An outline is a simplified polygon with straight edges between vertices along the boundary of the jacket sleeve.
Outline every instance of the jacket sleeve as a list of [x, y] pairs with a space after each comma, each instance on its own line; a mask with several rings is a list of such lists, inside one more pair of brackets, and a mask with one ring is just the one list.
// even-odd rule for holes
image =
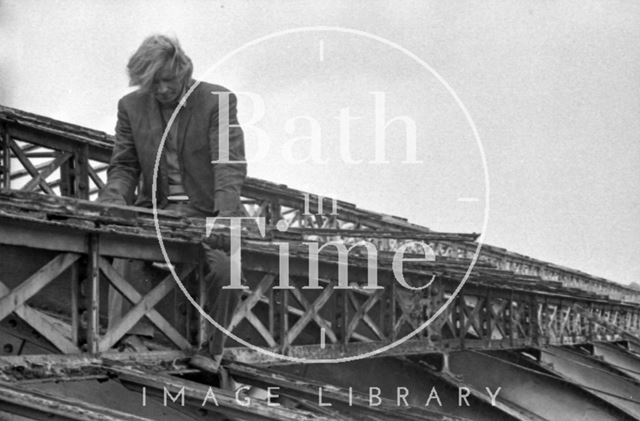
[[[241, 189], [246, 177], [247, 170], [244, 146], [244, 134], [238, 122], [236, 108], [237, 100], [235, 94], [228, 92], [215, 92], [218, 102], [218, 107], [211, 117], [209, 137], [211, 157], [214, 175], [215, 188], [214, 195], [214, 214], [222, 216], [232, 216], [239, 211], [241, 204], [240, 199]], [[228, 156], [224, 148], [225, 136], [228, 140]]]
[[115, 143], [107, 173], [107, 183], [100, 193], [98, 201], [104, 203], [120, 204], [121, 205], [132, 204], [134, 197], [134, 192], [139, 180], [140, 172], [140, 166], [132, 134], [129, 117], [121, 99], [118, 103], [118, 111], [116, 128]]

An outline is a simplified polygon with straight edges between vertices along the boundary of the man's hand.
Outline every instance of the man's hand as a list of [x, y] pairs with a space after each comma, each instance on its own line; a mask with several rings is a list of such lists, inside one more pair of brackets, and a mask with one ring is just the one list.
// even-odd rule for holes
[[108, 205], [113, 205], [126, 206], [127, 204], [125, 200], [123, 198], [119, 197], [97, 197], [99, 198], [95, 201], [98, 203]]
[[103, 216], [108, 216], [122, 218], [126, 219], [135, 220], [138, 214], [135, 210], [130, 209], [127, 205], [126, 201], [122, 199], [114, 198], [105, 198], [101, 199], [99, 198], [96, 202], [102, 205], [108, 205], [99, 213]]
[[215, 211], [214, 213], [214, 217], [224, 218], [237, 217], [238, 215], [238, 213], [234, 211], [230, 210], [224, 210], [220, 211]]

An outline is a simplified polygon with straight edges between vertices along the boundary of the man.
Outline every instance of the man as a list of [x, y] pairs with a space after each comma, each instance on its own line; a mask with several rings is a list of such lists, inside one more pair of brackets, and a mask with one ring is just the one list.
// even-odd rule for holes
[[[183, 97], [195, 82], [192, 78], [193, 65], [176, 40], [162, 35], [156, 35], [146, 38], [130, 59], [127, 68], [131, 86], [139, 86], [137, 90], [119, 100], [115, 143], [108, 171], [108, 180], [98, 199], [103, 203], [124, 204], [152, 207], [152, 188], [155, 164], [162, 136], [174, 111], [179, 108], [178, 114], [167, 135], [158, 168], [156, 197], [159, 208], [176, 211], [184, 216], [238, 216], [241, 208], [240, 193], [246, 174], [245, 158], [243, 133], [236, 118], [236, 96], [223, 87], [199, 81], [187, 99]], [[206, 279], [209, 283], [208, 302], [213, 302], [214, 318], [225, 327], [238, 298], [236, 294], [220, 288], [229, 282], [229, 258], [223, 251], [207, 249], [206, 254], [211, 272]], [[224, 335], [215, 328], [210, 343], [210, 351], [218, 364], [222, 356]], [[131, 264], [123, 265], [122, 272], [131, 271]], [[117, 312], [117, 306], [110, 303], [110, 308]]]

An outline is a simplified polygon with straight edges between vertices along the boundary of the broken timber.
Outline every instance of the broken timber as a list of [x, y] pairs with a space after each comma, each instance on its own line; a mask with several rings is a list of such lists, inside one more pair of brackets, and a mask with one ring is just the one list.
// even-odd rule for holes
[[[185, 362], [201, 347], [207, 326], [175, 286], [158, 245], [152, 210], [139, 208], [101, 205], [88, 201], [101, 186], [114, 139], [104, 133], [0, 106], [0, 137], [2, 145], [0, 216], [0, 353], [13, 356], [0, 359], [0, 420], [6, 411], [34, 418], [56, 415], [60, 419], [145, 419], [143, 415], [45, 393], [51, 379], [66, 385], [80, 397], [83, 386], [102, 381], [111, 393], [126, 393], [114, 384], [163, 393], [163, 387], [185, 387], [188, 408], [172, 408], [183, 416], [214, 417], [221, 414], [244, 419], [429, 419], [557, 419], [587, 406], [596, 419], [631, 419], [638, 414], [637, 403], [622, 396], [639, 396], [637, 382], [640, 321], [640, 293], [610, 281], [485, 244], [463, 290], [427, 327], [375, 359], [340, 365], [317, 365], [318, 370], [265, 355], [230, 339], [223, 366], [230, 376], [258, 391], [278, 385], [284, 405], [276, 410], [258, 399], [255, 408], [238, 407], [227, 390], [216, 389], [223, 407], [205, 413], [196, 403], [208, 393], [202, 382], [211, 373], [191, 367]], [[333, 205], [329, 199], [261, 180], [249, 179], [242, 190], [247, 216], [264, 217], [268, 225], [264, 236], [250, 227], [243, 232], [242, 259], [245, 284], [249, 286], [227, 327], [237, 338], [277, 354], [314, 360], [351, 357], [373, 352], [421, 328], [454, 293], [478, 247], [476, 234], [435, 232], [397, 217], [363, 210], [350, 203], [337, 200], [337, 214], [307, 214]], [[217, 247], [229, 246], [229, 234], [220, 228], [207, 238], [204, 220], [181, 218], [160, 209], [158, 224], [167, 252], [184, 285], [197, 302], [204, 306], [200, 242], [207, 241]], [[366, 404], [366, 374], [374, 368], [389, 390], [419, 375], [448, 390], [466, 386], [478, 409], [466, 409], [445, 403], [442, 410], [394, 407], [393, 393], [386, 391], [379, 407]], [[339, 289], [340, 257], [326, 249], [318, 259], [319, 290], [304, 289], [309, 281], [309, 256], [305, 241], [325, 242], [340, 239], [349, 246], [365, 238], [379, 248], [377, 276], [381, 290], [366, 290], [368, 261], [362, 249], [355, 248], [348, 258], [349, 288]], [[425, 241], [435, 252], [435, 261], [405, 264], [403, 273], [410, 283], [429, 286], [420, 292], [408, 291], [395, 281], [391, 266], [392, 252], [409, 240]], [[154, 286], [140, 292], [112, 266], [114, 257], [143, 261]], [[121, 353], [125, 334], [143, 318], [150, 322], [158, 336], [138, 346], [166, 351]], [[133, 306], [115, 327], [106, 324], [106, 286], [114, 287]], [[515, 381], [495, 407], [483, 392], [483, 378], [500, 385], [500, 378], [528, 378], [543, 388]], [[290, 289], [277, 289], [282, 266], [276, 242], [287, 241]], [[585, 365], [607, 371], [608, 390], [599, 390]], [[319, 405], [313, 390], [326, 385], [325, 397], [334, 407]], [[279, 220], [288, 224], [287, 233], [275, 229]], [[535, 406], [523, 395], [536, 395]], [[310, 378], [286, 370], [295, 370], [315, 376]], [[562, 398], [551, 406], [554, 395]], [[33, 358], [27, 354], [50, 354]]]

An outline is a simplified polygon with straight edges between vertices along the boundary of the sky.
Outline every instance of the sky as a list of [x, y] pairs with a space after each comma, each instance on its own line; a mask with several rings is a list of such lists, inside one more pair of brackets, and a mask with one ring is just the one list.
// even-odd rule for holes
[[[0, 0], [0, 104], [113, 133], [118, 98], [130, 91], [125, 68], [127, 60], [146, 36], [159, 32], [177, 37], [195, 65], [194, 77], [225, 86], [239, 95], [238, 116], [245, 132], [250, 176], [339, 198], [365, 209], [401, 216], [439, 231], [484, 232], [486, 243], [625, 283], [640, 280], [640, 173], [640, 2], [634, 1], [354, 1], [46, 1]], [[376, 159], [376, 145], [382, 145], [383, 159]], [[406, 157], [414, 149], [415, 160]]]

